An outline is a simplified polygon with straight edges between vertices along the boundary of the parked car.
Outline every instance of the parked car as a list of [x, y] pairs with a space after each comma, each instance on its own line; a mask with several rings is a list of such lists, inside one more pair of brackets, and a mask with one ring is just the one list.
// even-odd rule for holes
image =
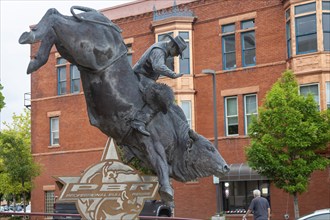
[[[167, 217], [171, 217], [172, 215], [172, 208], [166, 205], [162, 202], [157, 200], [146, 200], [143, 208], [140, 214], [140, 216], [148, 216]], [[54, 205], [54, 213], [71, 214], [79, 214], [78, 210], [77, 209], [75, 203], [69, 202], [63, 202], [57, 201]], [[71, 220], [79, 220], [82, 218], [78, 217], [79, 218], [72, 216], [54, 216], [53, 219], [54, 220], [70, 219]]]
[[298, 220], [330, 220], [330, 208], [328, 209], [317, 210], [312, 213], [299, 218]]

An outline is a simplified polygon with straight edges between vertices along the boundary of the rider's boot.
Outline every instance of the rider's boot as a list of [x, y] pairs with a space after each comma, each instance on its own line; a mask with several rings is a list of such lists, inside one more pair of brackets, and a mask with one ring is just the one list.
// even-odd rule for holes
[[155, 113], [156, 112], [146, 105], [142, 109], [136, 113], [134, 118], [132, 122], [131, 123], [131, 127], [135, 129], [145, 136], [150, 136], [150, 133], [146, 130], [146, 126], [151, 120], [155, 114]]
[[145, 125], [146, 125], [145, 122], [135, 119], [132, 122], [131, 127], [135, 129], [141, 133], [142, 134], [146, 136], [150, 136], [150, 133], [146, 130]]

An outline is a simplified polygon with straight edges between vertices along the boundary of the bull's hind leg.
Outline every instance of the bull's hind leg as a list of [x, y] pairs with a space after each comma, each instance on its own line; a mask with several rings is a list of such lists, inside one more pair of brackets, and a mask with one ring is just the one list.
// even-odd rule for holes
[[60, 15], [60, 13], [54, 8], [50, 8], [45, 14], [40, 21], [36, 26], [32, 28], [30, 32], [25, 32], [20, 36], [19, 41], [20, 44], [30, 44], [34, 43], [39, 40], [42, 40], [45, 35], [52, 29], [53, 24], [56, 18], [54, 15]]
[[157, 174], [160, 185], [159, 193], [162, 200], [170, 204], [173, 202], [173, 195], [174, 197], [172, 186], [171, 188], [169, 177], [169, 170], [167, 162], [166, 153], [164, 149], [164, 147], [160, 142], [156, 142], [152, 144], [146, 144], [150, 146], [146, 146], [148, 152], [149, 158], [149, 159]]

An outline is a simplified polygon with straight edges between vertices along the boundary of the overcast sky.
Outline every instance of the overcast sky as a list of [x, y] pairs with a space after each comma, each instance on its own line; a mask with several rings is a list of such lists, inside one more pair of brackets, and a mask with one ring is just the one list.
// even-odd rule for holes
[[20, 114], [23, 112], [24, 106], [24, 93], [30, 92], [30, 76], [25, 73], [30, 59], [30, 45], [22, 45], [17, 42], [22, 33], [29, 30], [29, 26], [38, 22], [49, 8], [55, 8], [61, 13], [65, 15], [70, 15], [70, 7], [74, 5], [78, 5], [90, 7], [98, 10], [120, 4], [123, 4], [133, 0], [102, 0], [86, 1], [82, 0], [78, 1], [60, 0], [55, 1], [45, 0], [30, 1], [0, 0], [1, 15], [1, 37], [0, 35], [1, 43], [0, 47], [1, 53], [0, 57], [1, 59], [0, 64], [1, 70], [0, 75], [1, 83], [5, 88], [1, 91], [5, 97], [6, 106], [1, 112], [1, 128], [3, 128], [2, 122], [6, 121], [11, 124], [13, 113]]

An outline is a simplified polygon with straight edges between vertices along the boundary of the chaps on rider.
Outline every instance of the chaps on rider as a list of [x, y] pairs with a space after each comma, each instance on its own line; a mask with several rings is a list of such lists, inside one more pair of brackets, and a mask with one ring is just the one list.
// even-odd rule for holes
[[[155, 83], [160, 76], [161, 75], [174, 79], [184, 75], [181, 73], [177, 74], [166, 66], [166, 59], [169, 57], [174, 57], [179, 55], [182, 59], [182, 53], [187, 46], [184, 40], [181, 36], [174, 37], [167, 35], [170, 39], [170, 41], [164, 41], [153, 44], [149, 49], [147, 49], [138, 62], [134, 65], [133, 70], [140, 80], [141, 84], [140, 89], [144, 96], [144, 98], [147, 104], [139, 111], [135, 115], [134, 119], [132, 120], [131, 127], [137, 130], [145, 136], [150, 136], [150, 133], [144, 128], [157, 112], [161, 111], [166, 114], [169, 105], [172, 104], [173, 98], [172, 89], [162, 88], [162, 84]], [[157, 99], [157, 107], [153, 107], [155, 103], [155, 99]]]

